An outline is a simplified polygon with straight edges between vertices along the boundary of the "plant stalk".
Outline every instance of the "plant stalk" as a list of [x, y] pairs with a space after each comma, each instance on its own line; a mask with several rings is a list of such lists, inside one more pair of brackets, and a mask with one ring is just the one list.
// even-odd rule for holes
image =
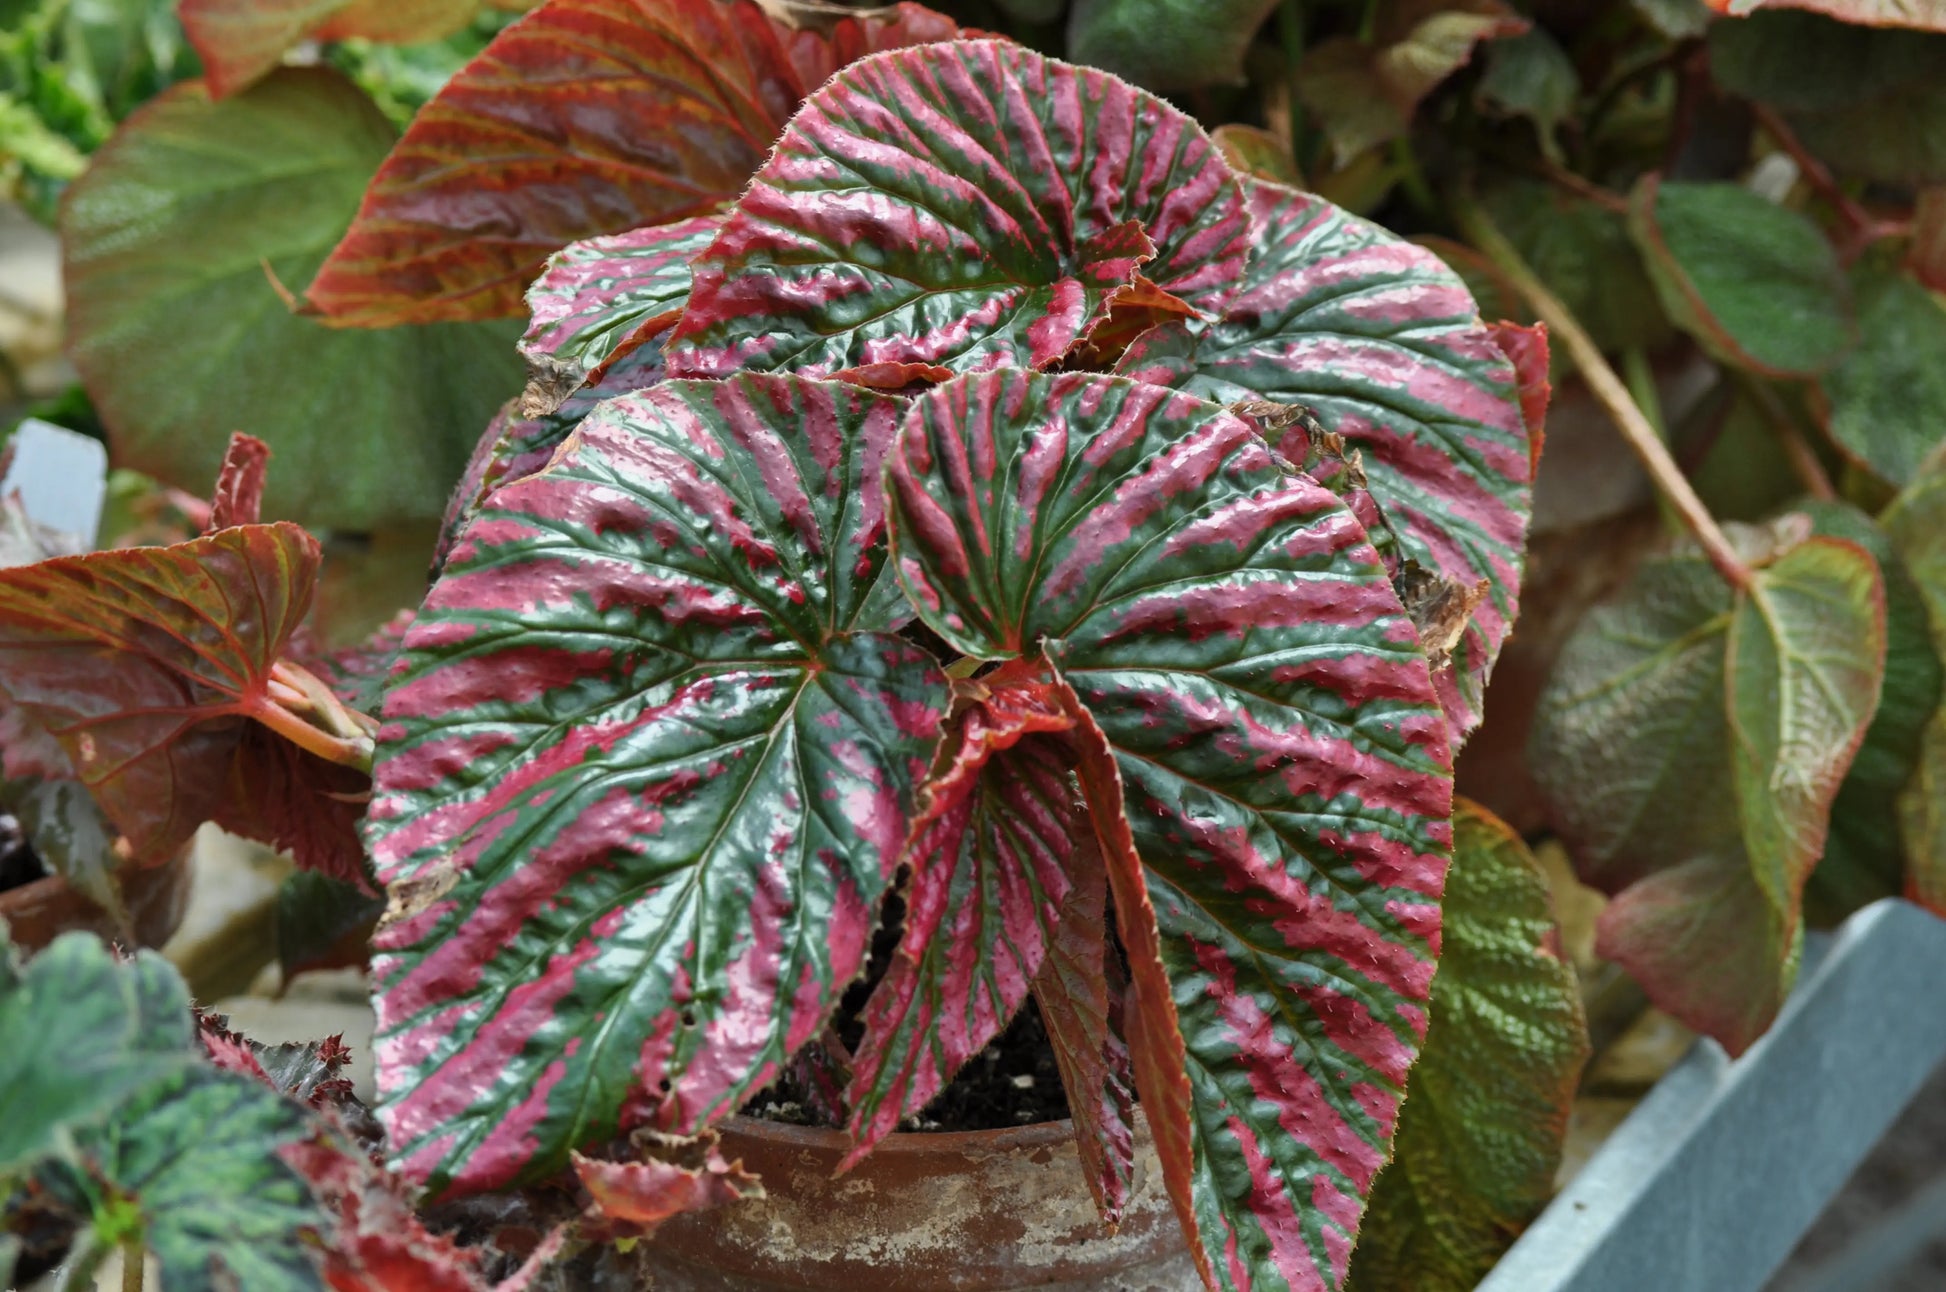
[[1787, 462], [1811, 496], [1821, 502], [1838, 498], [1837, 490], [1800, 426], [1774, 390], [1760, 381], [1739, 374], [1739, 384], [1777, 434]]
[[1753, 103], [1751, 107], [1758, 124], [1794, 161], [1804, 179], [1835, 211], [1845, 227], [1845, 234], [1837, 245], [1841, 263], [1850, 264], [1872, 243], [1882, 238], [1901, 235], [1910, 227], [1904, 222], [1879, 218], [1843, 190], [1828, 166], [1807, 149], [1774, 109], [1761, 103]]
[[1282, 0], [1278, 12], [1279, 34], [1284, 51], [1286, 64], [1287, 127], [1291, 152], [1300, 174], [1308, 174], [1307, 165], [1304, 111], [1298, 92], [1298, 72], [1304, 53], [1306, 36], [1303, 11], [1300, 0]]
[[122, 1292], [143, 1292], [145, 1272], [145, 1248], [141, 1240], [131, 1238], [122, 1243], [122, 1265], [121, 1286]]
[[318, 677], [287, 659], [273, 664], [265, 690], [245, 701], [244, 713], [304, 750], [335, 763], [369, 771], [373, 762], [377, 721], [343, 704]]
[[1475, 247], [1493, 261], [1528, 301], [1539, 318], [1559, 338], [1598, 402], [1602, 405], [1677, 516], [1721, 576], [1739, 591], [1749, 588], [1753, 577], [1750, 568], [1735, 552], [1723, 530], [1698, 497], [1646, 415], [1628, 393], [1627, 388], [1573, 313], [1544, 285], [1470, 194], [1461, 194], [1453, 207], [1460, 225]]

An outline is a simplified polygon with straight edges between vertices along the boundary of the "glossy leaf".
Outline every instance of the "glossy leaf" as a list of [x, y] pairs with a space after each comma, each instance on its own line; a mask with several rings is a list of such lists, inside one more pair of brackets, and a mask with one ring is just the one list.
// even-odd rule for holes
[[1092, 834], [1075, 840], [1084, 851], [1069, 867], [1070, 891], [1060, 910], [1033, 993], [1062, 1079], [1084, 1175], [1105, 1224], [1117, 1225], [1134, 1184], [1134, 1095], [1132, 1061], [1125, 1035], [1124, 1006], [1128, 985], [1119, 954], [1110, 942], [1106, 917], [1107, 877]]
[[[1907, 895], [1936, 913], [1946, 914], [1946, 702], [1933, 710], [1923, 731], [1915, 771], [1898, 799], [1898, 822], [1904, 839], [1908, 870]], [[1884, 517], [1884, 525], [1926, 605], [1934, 646], [1941, 657], [1946, 657], [1946, 471], [1934, 469], [1903, 493]]]
[[1661, 300], [1670, 317], [1721, 362], [1767, 377], [1811, 376], [1832, 368], [1859, 337], [1851, 297], [1834, 249], [1810, 220], [1736, 184], [1660, 182], [1652, 174], [1638, 185], [1631, 201], [1630, 226]]
[[[1117, 371], [1224, 403], [1253, 398], [1303, 405], [1362, 454], [1371, 494], [1403, 541], [1404, 555], [1468, 588], [1486, 578], [1490, 591], [1437, 685], [1458, 737], [1478, 722], [1481, 688], [1516, 614], [1530, 496], [1531, 448], [1515, 367], [1478, 316], [1466, 288], [1436, 257], [1314, 197], [1248, 180], [1256, 252], [1237, 294], [1218, 321], [1159, 328], [1132, 347]], [[1288, 439], [1279, 446], [1297, 462], [1306, 454]]]
[[1410, 1288], [1418, 1292], [1472, 1292], [1529, 1221], [1550, 1201], [1577, 1085], [1590, 1048], [1576, 972], [1563, 957], [1547, 875], [1513, 830], [1474, 804], [1456, 803], [1453, 859], [1442, 904], [1442, 948], [1424, 1051], [1413, 1069], [1392, 1160], [1379, 1177], [1349, 1283], [1352, 1292]]
[[265, 270], [284, 284], [302, 285], [339, 234], [392, 137], [392, 127], [363, 94], [334, 72], [287, 68], [234, 98], [213, 104], [200, 84], [179, 85], [130, 118], [70, 191], [62, 212], [70, 352], [107, 427], [116, 463], [200, 493], [215, 476], [233, 429], [267, 442], [279, 464], [263, 500], [267, 515], [362, 531], [380, 521], [436, 518], [475, 432], [519, 383], [507, 327], [396, 330], [382, 335], [338, 335], [290, 312]]
[[0, 1179], [6, 1179], [46, 1156], [73, 1154], [76, 1135], [107, 1118], [125, 1098], [184, 1067], [193, 1035], [187, 994], [173, 971], [155, 953], [143, 951], [126, 963], [90, 934], [63, 933], [22, 968], [11, 942], [0, 953], [0, 1088], [6, 1091], [8, 1115], [0, 1120]]
[[1020, 1008], [1044, 962], [1053, 927], [1070, 886], [1068, 875], [1080, 821], [1065, 748], [1042, 734], [1064, 731], [1073, 724], [1042, 678], [1032, 669], [1012, 669], [962, 685], [965, 698], [946, 739], [950, 760], [927, 781], [906, 852], [905, 925], [896, 954], [860, 1014], [865, 1034], [853, 1053], [852, 1077], [845, 1097], [853, 1146], [845, 1163], [854, 1166], [878, 1141], [938, 1096], [959, 1068], [997, 1038]]
[[847, 69], [808, 99], [708, 250], [695, 261], [691, 299], [669, 342], [670, 370], [683, 375], [721, 375], [744, 367], [832, 376], [867, 365], [921, 363], [964, 373], [1006, 364], [1044, 368], [1065, 356], [1099, 324], [1113, 295], [1142, 276], [1195, 309], [1214, 309], [1230, 294], [1247, 250], [1247, 219], [1236, 182], [1205, 134], [1184, 114], [1118, 80], [992, 40], [938, 45], [877, 56]]
[[879, 630], [888, 608], [877, 478], [901, 405], [853, 387], [775, 376], [720, 383], [670, 383], [604, 404], [542, 473], [503, 486], [480, 507], [407, 636], [403, 664], [387, 697], [368, 838], [392, 902], [376, 941], [380, 1114], [405, 1171], [439, 1191], [477, 1189], [550, 1174], [572, 1150], [640, 1124], [687, 1135], [732, 1112], [822, 1028], [863, 959], [947, 705], [944, 678], [924, 654]]
[[241, 90], [278, 66], [286, 52], [303, 39], [340, 40], [351, 37], [406, 42], [439, 39], [463, 27], [478, 6], [478, 0], [389, 0], [381, 5], [369, 0], [184, 0], [178, 11], [186, 34], [203, 62], [206, 81], [214, 97], [222, 98]]
[[612, 364], [675, 324], [690, 288], [689, 261], [711, 241], [722, 224], [717, 216], [700, 216], [670, 224], [584, 240], [557, 252], [526, 294], [532, 319], [520, 345], [530, 369], [530, 383], [518, 411], [529, 418], [550, 413], [582, 385], [599, 383]]
[[[28, 716], [58, 738], [77, 774], [146, 865], [164, 862], [224, 805], [238, 762], [252, 711], [268, 704], [269, 675], [309, 608], [319, 562], [317, 542], [293, 525], [239, 526], [171, 547], [121, 549], [0, 571], [0, 680]], [[342, 840], [355, 856], [355, 839]]]
[[1847, 456], [1898, 487], [1916, 480], [1924, 460], [1946, 440], [1946, 376], [1937, 360], [1946, 350], [1946, 308], [1933, 294], [1903, 274], [1882, 270], [1862, 270], [1852, 277], [1858, 293], [1860, 322], [1859, 344], [1819, 384], [1820, 410], [1826, 430]]
[[1270, 453], [1249, 423], [1213, 404], [1156, 386], [1085, 374], [1050, 376], [1006, 370], [956, 380], [914, 402], [887, 474], [896, 571], [925, 623], [961, 651], [990, 659], [1041, 650], [1072, 686], [1079, 774], [1109, 873], [1133, 981], [1128, 1026], [1136, 1079], [1170, 1186], [1215, 1287], [1338, 1287], [1371, 1182], [1385, 1159], [1404, 1079], [1423, 1030], [1449, 836], [1449, 742], [1415, 634], [1357, 520], [1335, 497]]
[[1529, 22], [1501, 0], [1407, 0], [1383, 8], [1370, 38], [1332, 37], [1306, 51], [1293, 85], [1296, 94], [1324, 132], [1340, 170], [1366, 151], [1407, 134], [1420, 101], [1470, 61], [1478, 43], [1525, 32]]
[[88, 1173], [65, 1171], [64, 1192], [94, 1197], [95, 1230], [107, 1243], [136, 1237], [157, 1260], [164, 1286], [197, 1289], [231, 1286], [277, 1292], [323, 1292], [315, 1244], [329, 1223], [299, 1175], [278, 1154], [317, 1133], [304, 1108], [248, 1078], [196, 1065], [150, 1087], [122, 1106], [114, 1119], [90, 1135], [84, 1145]]
[[954, 36], [953, 21], [914, 4], [833, 19], [825, 30], [792, 30], [751, 0], [552, 0], [501, 33], [420, 111], [377, 175], [357, 217], [306, 295], [335, 324], [366, 327], [499, 317], [519, 312], [522, 293], [551, 253], [578, 240], [702, 214], [739, 193], [802, 98], [844, 63], [873, 51]]
[[1153, 90], [1181, 90], [1213, 85], [1244, 84], [1244, 55], [1265, 18], [1277, 7], [1272, 0], [1076, 0], [1067, 20], [1066, 53], [1074, 62], [1114, 73]]
[[1600, 918], [1598, 952], [1629, 969], [1659, 1007], [1739, 1053], [1768, 1027], [1794, 978], [1802, 929], [1799, 902], [1807, 875], [1823, 851], [1831, 805], [1877, 705], [1885, 652], [1884, 595], [1875, 564], [1864, 550], [1840, 540], [1813, 537], [1760, 569], [1749, 593], [1733, 596], [1701, 559], [1685, 555], [1651, 562], [1615, 604], [1592, 613], [1568, 644], [1541, 704], [1531, 764], [1583, 880], [1617, 895]]

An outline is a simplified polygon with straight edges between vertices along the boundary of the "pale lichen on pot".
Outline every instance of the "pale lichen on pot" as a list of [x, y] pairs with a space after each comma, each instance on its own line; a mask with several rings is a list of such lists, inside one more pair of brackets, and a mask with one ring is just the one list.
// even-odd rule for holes
[[1137, 1117], [1134, 1185], [1121, 1224], [1113, 1234], [1103, 1224], [1088, 1191], [1068, 1120], [1000, 1130], [892, 1135], [849, 1174], [833, 1177], [850, 1144], [842, 1133], [737, 1117], [722, 1127], [722, 1152], [762, 1178], [768, 1196], [674, 1219], [643, 1250], [643, 1267], [657, 1292], [866, 1292], [879, 1288], [904, 1292], [1181, 1292], [1199, 1282], [1165, 1191], [1146, 1121]]

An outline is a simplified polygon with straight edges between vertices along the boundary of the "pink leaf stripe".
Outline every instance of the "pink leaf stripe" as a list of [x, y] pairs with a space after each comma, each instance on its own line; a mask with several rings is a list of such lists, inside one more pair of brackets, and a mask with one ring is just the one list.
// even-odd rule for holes
[[392, 902], [376, 940], [380, 1114], [405, 1171], [441, 1192], [495, 1187], [565, 1167], [568, 1152], [641, 1124], [687, 1135], [734, 1111], [820, 1031], [858, 973], [947, 709], [946, 679], [921, 651], [883, 632], [885, 517], [870, 484], [878, 478], [902, 405], [855, 387], [783, 377], [749, 377], [726, 383], [674, 382], [606, 403], [583, 423], [544, 471], [504, 485], [480, 506], [410, 631], [385, 710], [368, 837]]
[[950, 763], [928, 782], [907, 852], [906, 923], [897, 954], [864, 1009], [865, 1036], [855, 1055], [848, 1099], [853, 1147], [844, 1164], [852, 1167], [904, 1117], [919, 1112], [943, 1089], [956, 1070], [995, 1039], [1024, 1002], [1044, 959], [1052, 926], [1069, 886], [1066, 870], [1075, 846], [1076, 801], [1065, 746], [1041, 733], [1060, 732], [1072, 725], [1038, 671], [1005, 669], [965, 685], [969, 700], [957, 719]]
[[1409, 1068], [1424, 1034], [1450, 840], [1449, 736], [1417, 638], [1360, 523], [1338, 499], [1273, 454], [1244, 419], [1181, 392], [1110, 377], [1006, 371], [956, 379], [913, 402], [887, 472], [895, 570], [923, 620], [958, 649], [991, 658], [1041, 653], [1072, 688], [1073, 742], [1133, 979], [1125, 1013], [1134, 1075], [1179, 1212], [1193, 1233], [1213, 1288], [1339, 1288], [1367, 1196], [1386, 1155]]
[[[1479, 722], [1481, 691], [1516, 612], [1542, 388], [1533, 380], [1536, 336], [1519, 338], [1522, 380], [1460, 280], [1433, 255], [1317, 198], [1259, 180], [1246, 179], [1254, 246], [1248, 272], [1217, 321], [1168, 324], [1137, 340], [1116, 369], [1127, 376], [1172, 385], [1222, 404], [1255, 397], [1307, 406], [1323, 424], [1362, 451], [1372, 494], [1402, 539], [1405, 555], [1469, 588], [1486, 578], [1490, 591], [1436, 683], [1457, 740]], [[1293, 460], [1303, 461], [1302, 444], [1286, 443]]]
[[1237, 183], [1204, 133], [1181, 112], [1109, 75], [1051, 60], [1006, 41], [974, 41], [880, 54], [847, 68], [808, 99], [712, 244], [695, 262], [695, 288], [669, 345], [672, 372], [718, 376], [744, 367], [828, 375], [872, 365], [918, 363], [965, 373], [1008, 363], [1044, 368], [1068, 354], [1102, 321], [1112, 300], [1141, 276], [1196, 311], [1219, 309], [1242, 271], [1249, 225]]

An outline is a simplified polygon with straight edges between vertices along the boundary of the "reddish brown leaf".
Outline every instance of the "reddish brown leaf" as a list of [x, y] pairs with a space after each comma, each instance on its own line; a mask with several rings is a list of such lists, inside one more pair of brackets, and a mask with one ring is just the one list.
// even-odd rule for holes
[[356, 219], [307, 292], [310, 303], [335, 325], [360, 326], [489, 318], [519, 313], [522, 292], [550, 253], [576, 240], [700, 214], [739, 193], [802, 98], [838, 66], [862, 53], [950, 37], [952, 21], [914, 4], [834, 20], [824, 32], [788, 28], [751, 0], [552, 0], [501, 33], [421, 110], [375, 178]]
[[227, 790], [212, 810], [212, 818], [224, 829], [289, 853], [301, 868], [316, 871], [371, 893], [359, 831], [371, 793], [369, 772], [329, 761], [294, 744], [255, 721], [242, 727]]
[[1909, 273], [1931, 291], [1946, 292], [1946, 187], [1932, 187], [1921, 192], [1916, 201], [1912, 223], [1912, 234], [1904, 264]]
[[1549, 346], [1545, 324], [1523, 325], [1502, 321], [1486, 324], [1494, 341], [1507, 356], [1516, 373], [1521, 414], [1529, 437], [1530, 480], [1538, 470], [1545, 439], [1545, 416], [1552, 394]]
[[268, 446], [259, 438], [234, 432], [222, 461], [210, 506], [210, 516], [206, 533], [234, 526], [255, 524], [259, 521], [270, 453]]
[[310, 606], [319, 564], [317, 542], [294, 524], [237, 526], [171, 547], [129, 549], [56, 559], [0, 572], [0, 677], [16, 702], [63, 745], [79, 775], [143, 862], [166, 860], [202, 822], [216, 815], [231, 783], [249, 717], [269, 707], [270, 673]]
[[1131, 1058], [1119, 1024], [1127, 983], [1118, 954], [1110, 943], [1106, 923], [1107, 877], [1094, 839], [1079, 840], [1069, 874], [1073, 883], [1033, 990], [1062, 1078], [1084, 1173], [1104, 1222], [1117, 1226], [1132, 1186], [1134, 1117]]
[[202, 61], [211, 95], [220, 99], [246, 87], [280, 64], [285, 53], [302, 39], [337, 40], [354, 37], [397, 43], [439, 39], [465, 25], [479, 5], [475, 0], [182, 0], [178, 13], [187, 37]]
[[766, 1196], [759, 1178], [743, 1169], [741, 1162], [726, 1162], [719, 1151], [717, 1133], [712, 1131], [691, 1138], [642, 1133], [635, 1138], [649, 1155], [640, 1162], [604, 1162], [575, 1153], [571, 1159], [578, 1178], [592, 1197], [592, 1218], [607, 1222], [598, 1231], [606, 1239], [651, 1235], [666, 1221], [680, 1214]]

